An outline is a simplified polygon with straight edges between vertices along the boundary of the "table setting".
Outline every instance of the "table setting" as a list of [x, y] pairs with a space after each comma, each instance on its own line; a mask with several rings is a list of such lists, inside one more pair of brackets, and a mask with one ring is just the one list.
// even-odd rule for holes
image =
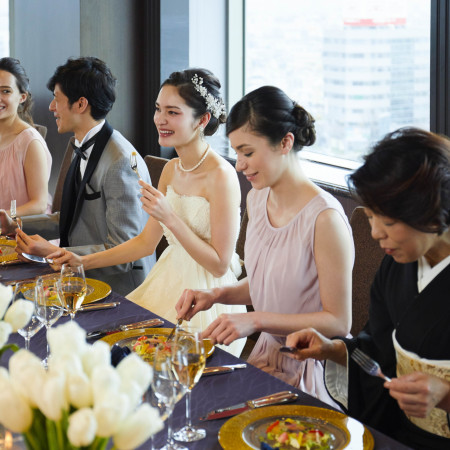
[[[158, 449], [247, 449], [272, 448], [266, 436], [275, 436], [266, 431], [270, 428], [276, 431], [286, 419], [290, 428], [297, 424], [314, 423], [318, 433], [328, 433], [332, 438], [330, 448], [375, 449], [402, 449], [407, 447], [368, 427], [280, 380], [215, 347], [209, 340], [201, 340], [200, 349], [195, 355], [174, 357], [171, 350], [171, 364], [178, 360], [179, 370], [171, 370], [175, 395], [151, 394], [157, 387], [150, 383], [141, 402], [156, 409], [163, 420], [163, 429], [137, 448], [141, 450]], [[92, 287], [92, 293], [86, 288], [84, 301], [77, 305], [72, 318], [64, 313], [50, 326], [50, 331], [57, 331], [61, 325], [73, 324], [82, 330], [86, 345], [107, 345], [110, 352], [119, 348], [123, 351], [116, 363], [129, 354], [139, 355], [139, 347], [155, 340], [165, 343], [174, 329], [173, 336], [166, 345], [167, 347], [179, 341], [178, 335], [185, 330], [187, 323], [173, 324], [133, 303], [102, 285], [102, 281], [86, 278], [86, 285]], [[56, 274], [44, 273], [49, 264], [31, 263], [2, 267], [0, 271], [14, 267], [23, 269], [15, 272], [16, 281], [9, 275], [7, 283], [13, 288], [21, 279], [30, 282], [31, 277], [47, 280]], [[35, 359], [32, 367], [48, 357], [46, 328], [44, 324], [30, 339], [29, 348]], [[192, 442], [182, 438], [176, 433], [186, 425], [201, 432]], [[25, 339], [19, 333], [11, 333], [7, 344], [25, 348]], [[0, 359], [0, 366], [6, 368], [14, 353], [7, 350]], [[143, 361], [157, 374], [153, 359]], [[6, 448], [26, 449], [23, 442]], [[293, 445], [280, 448], [305, 448]], [[109, 437], [107, 447], [113, 445]], [[136, 344], [141, 337], [145, 342]], [[29, 266], [35, 266], [31, 272]]]

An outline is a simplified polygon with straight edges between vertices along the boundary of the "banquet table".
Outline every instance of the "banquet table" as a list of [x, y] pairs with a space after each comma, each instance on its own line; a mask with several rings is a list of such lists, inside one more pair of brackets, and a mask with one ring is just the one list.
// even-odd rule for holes
[[[192, 392], [192, 417], [194, 425], [201, 425], [207, 432], [206, 439], [184, 445], [190, 449], [221, 449], [218, 439], [218, 432], [227, 419], [199, 422], [199, 417], [214, 409], [228, 406], [281, 391], [290, 390], [296, 392], [299, 396], [297, 401], [290, 404], [306, 405], [332, 409], [331, 407], [274, 377], [248, 364], [246, 369], [240, 369], [230, 373], [206, 377], [202, 377]], [[77, 313], [75, 321], [88, 332], [106, 327], [130, 323], [152, 318], [157, 316], [113, 292], [102, 301], [109, 302], [120, 302], [120, 305], [113, 309]], [[207, 366], [216, 366], [227, 364], [243, 363], [244, 361], [216, 347], [212, 355], [207, 362]], [[393, 449], [400, 450], [408, 448], [377, 431], [368, 427], [374, 438], [376, 450]], [[46, 349], [46, 338], [44, 328], [38, 334], [31, 339], [30, 350], [40, 357], [45, 357]], [[184, 398], [176, 405], [173, 415], [173, 426], [175, 430], [185, 424], [185, 402]], [[167, 428], [152, 438], [156, 448], [161, 447], [166, 439]], [[20, 335], [13, 334], [8, 342], [13, 342], [23, 347], [24, 341]], [[11, 353], [7, 352], [3, 355], [0, 365], [6, 366]], [[139, 450], [148, 450], [152, 447], [147, 441]], [[69, 317], [62, 317], [55, 326], [69, 320]], [[173, 327], [172, 323], [166, 321], [162, 327]], [[35, 268], [37, 271], [39, 276], [39, 268]]]

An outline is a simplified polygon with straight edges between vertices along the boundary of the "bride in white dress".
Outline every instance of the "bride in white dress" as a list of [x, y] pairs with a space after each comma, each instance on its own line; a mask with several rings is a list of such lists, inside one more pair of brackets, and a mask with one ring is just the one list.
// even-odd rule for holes
[[[156, 102], [154, 121], [159, 133], [159, 144], [164, 147], [174, 147], [179, 157], [169, 161], [164, 167], [157, 189], [140, 180], [143, 208], [150, 216], [142, 233], [133, 239], [106, 251], [80, 257], [69, 252], [57, 251], [50, 256], [58, 263], [81, 261], [86, 270], [133, 261], [153, 253], [164, 232], [169, 244], [143, 283], [127, 296], [128, 299], [172, 322], [176, 320], [175, 305], [185, 289], [211, 289], [236, 282], [241, 270], [235, 248], [239, 227], [240, 188], [236, 172], [230, 164], [211, 149], [203, 137], [214, 135], [220, 124], [226, 121], [225, 107], [220, 96], [220, 83], [211, 72], [204, 69], [190, 69], [179, 72], [175, 72], [163, 83]], [[245, 305], [218, 305], [214, 308], [196, 316], [191, 320], [204, 329], [222, 313], [246, 312]], [[245, 343], [244, 338], [223, 349], [239, 356]]]

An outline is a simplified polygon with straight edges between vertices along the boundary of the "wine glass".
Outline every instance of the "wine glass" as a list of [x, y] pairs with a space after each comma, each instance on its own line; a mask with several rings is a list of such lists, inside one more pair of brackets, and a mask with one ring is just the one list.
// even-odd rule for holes
[[61, 270], [61, 292], [62, 290], [64, 308], [68, 311], [72, 320], [74, 320], [76, 311], [80, 308], [86, 295], [87, 289], [86, 279], [85, 276], [83, 264], [63, 264]]
[[[64, 311], [63, 300], [63, 296], [61, 286], [61, 280], [58, 278], [49, 278], [39, 277], [36, 283], [36, 315], [46, 328], [47, 336], [49, 328], [61, 317]], [[47, 351], [46, 356], [43, 362], [44, 367], [48, 368], [49, 349], [48, 340], [47, 338]]]
[[205, 367], [206, 359], [205, 351], [200, 329], [188, 324], [177, 329], [171, 347], [173, 370], [178, 381], [186, 390], [186, 425], [182, 428], [174, 433], [174, 438], [179, 441], [184, 442], [191, 442], [203, 439], [206, 435], [206, 431], [197, 427], [192, 426], [191, 413], [191, 391], [199, 380]]
[[156, 402], [163, 418], [166, 417], [168, 421], [168, 431], [167, 440], [164, 446], [158, 450], [188, 450], [186, 447], [178, 444], [173, 440], [172, 425], [172, 413], [176, 403], [181, 399], [185, 392], [183, 387], [176, 378], [173, 370], [171, 356], [171, 349], [169, 344], [166, 344], [162, 347], [155, 349], [153, 360], [153, 377], [151, 385], [152, 394], [156, 397]]
[[25, 349], [29, 350], [30, 343], [30, 339], [43, 327], [43, 323], [37, 318], [36, 313], [35, 301], [36, 293], [36, 285], [28, 282], [21, 282], [16, 284], [14, 294], [13, 301], [16, 302], [20, 301], [29, 302], [28, 306], [33, 310], [32, 314], [28, 323], [18, 330], [19, 334], [24, 337], [25, 341]]

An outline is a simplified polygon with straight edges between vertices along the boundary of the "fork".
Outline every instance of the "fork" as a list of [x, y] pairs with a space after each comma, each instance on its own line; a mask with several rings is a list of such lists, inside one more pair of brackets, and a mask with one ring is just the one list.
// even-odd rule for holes
[[139, 178], [140, 180], [141, 178], [141, 177], [138, 170], [137, 157], [137, 153], [133, 151], [130, 156], [130, 165], [132, 170], [136, 173]]
[[386, 381], [391, 381], [391, 379], [383, 374], [381, 370], [380, 365], [359, 349], [357, 347], [351, 354], [351, 358], [368, 374], [373, 376], [377, 376], [384, 379]]
[[170, 342], [173, 338], [175, 334], [175, 331], [179, 328], [183, 321], [183, 320], [181, 317], [180, 320], [179, 318], [175, 327], [174, 327], [168, 336], [166, 342]]

